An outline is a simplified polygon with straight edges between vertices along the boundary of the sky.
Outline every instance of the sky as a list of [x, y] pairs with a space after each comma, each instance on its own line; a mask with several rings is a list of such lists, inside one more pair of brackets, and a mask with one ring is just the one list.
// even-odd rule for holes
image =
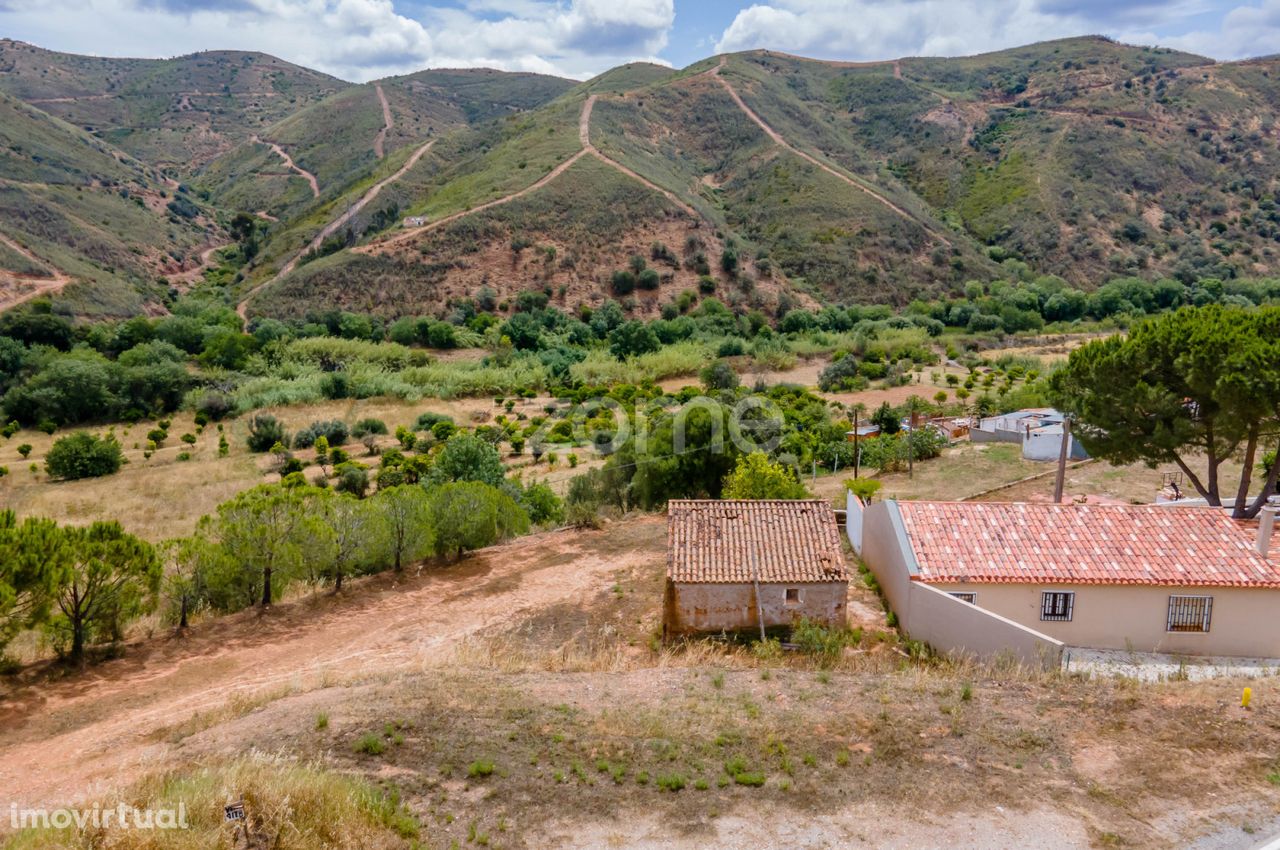
[[817, 0], [462, 0], [0, 0], [0, 35], [67, 52], [114, 56], [167, 57], [208, 49], [257, 50], [355, 82], [432, 67], [483, 67], [542, 72], [583, 79], [628, 61], [650, 61], [680, 67], [719, 52], [766, 48], [827, 59], [874, 60], [911, 56], [965, 55], [1073, 35], [1104, 34], [1128, 43], [1165, 46], [1227, 60], [1280, 52], [1280, 0]]

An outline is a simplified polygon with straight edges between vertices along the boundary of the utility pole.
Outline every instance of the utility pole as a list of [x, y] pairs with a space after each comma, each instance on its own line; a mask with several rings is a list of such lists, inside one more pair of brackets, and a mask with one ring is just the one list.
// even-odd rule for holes
[[913, 442], [916, 425], [916, 412], [915, 397], [913, 396], [908, 400], [909, 408], [909, 431], [907, 439], [908, 445], [908, 454], [909, 480], [913, 478]]
[[1071, 421], [1069, 417], [1064, 417], [1063, 426], [1063, 433], [1060, 447], [1054, 493], [1054, 503], [1061, 503], [1063, 497], [1065, 481], [1065, 472], [1071, 435]]
[[859, 437], [859, 419], [860, 405], [856, 404], [852, 405], [853, 421], [854, 443], [854, 478], [859, 478], [860, 460]]

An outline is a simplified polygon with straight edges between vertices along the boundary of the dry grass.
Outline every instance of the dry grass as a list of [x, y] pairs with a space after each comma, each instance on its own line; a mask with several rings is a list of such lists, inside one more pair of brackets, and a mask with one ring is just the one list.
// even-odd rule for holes
[[[185, 808], [188, 829], [31, 830], [18, 835], [5, 846], [11, 850], [96, 850], [107, 847], [119, 850], [191, 850], [237, 846], [286, 850], [313, 850], [317, 848], [390, 850], [415, 846], [419, 827], [397, 799], [367, 781], [330, 772], [315, 764], [299, 764], [285, 758], [255, 752], [233, 759], [192, 766], [150, 777], [116, 796], [99, 801], [104, 809], [121, 803], [146, 811]], [[233, 827], [224, 821], [223, 805], [239, 800], [244, 801], [248, 837], [233, 838]]]
[[[219, 457], [217, 424], [207, 425], [192, 448], [181, 442], [180, 435], [197, 432], [192, 413], [183, 412], [173, 415], [167, 442], [148, 459], [144, 455], [148, 431], [157, 426], [151, 422], [113, 426], [128, 462], [115, 476], [66, 482], [50, 480], [43, 468], [43, 459], [54, 440], [63, 435], [24, 430], [0, 444], [0, 465], [9, 467], [9, 475], [0, 478], [0, 503], [22, 515], [46, 516], [68, 524], [86, 524], [99, 519], [119, 519], [129, 531], [154, 542], [191, 533], [200, 518], [240, 491], [272, 478], [269, 456], [249, 452], [245, 444], [248, 417], [222, 422], [230, 450], [226, 457]], [[430, 400], [414, 403], [382, 398], [335, 401], [267, 410], [293, 432], [317, 420], [339, 419], [351, 424], [367, 416], [384, 420], [392, 433], [400, 424], [410, 428], [423, 411], [445, 413], [463, 426], [491, 420], [501, 409], [490, 399]], [[540, 414], [547, 399], [521, 400], [515, 410], [531, 416]], [[354, 438], [346, 448], [359, 461], [366, 451]], [[545, 460], [527, 474], [543, 475], [550, 471]], [[561, 452], [562, 469], [556, 471], [556, 479], [571, 478]], [[34, 447], [25, 461], [16, 449], [25, 443]], [[590, 449], [574, 449], [585, 462], [592, 454]], [[380, 440], [383, 446], [397, 445], [393, 436]], [[191, 454], [190, 461], [177, 460], [184, 450]], [[527, 459], [514, 465], [529, 466]], [[39, 470], [28, 469], [33, 462]]]

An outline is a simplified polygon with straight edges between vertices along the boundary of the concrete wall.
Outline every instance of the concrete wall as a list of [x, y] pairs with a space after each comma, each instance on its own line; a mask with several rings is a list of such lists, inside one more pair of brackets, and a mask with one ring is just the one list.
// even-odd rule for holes
[[[664, 633], [668, 635], [702, 632], [728, 632], [757, 630], [759, 626], [754, 586], [750, 583], [735, 584], [679, 583], [668, 581], [664, 606]], [[766, 628], [789, 626], [801, 617], [825, 624], [843, 626], [847, 621], [847, 582], [824, 582], [820, 583], [760, 583], [760, 603]], [[786, 589], [797, 589], [800, 600], [790, 603], [786, 599]]]
[[1047, 669], [1057, 669], [1061, 664], [1064, 648], [1063, 643], [1044, 633], [1027, 627], [988, 609], [962, 601], [925, 583], [914, 581], [910, 583], [910, 606], [908, 616], [903, 622], [910, 636], [948, 653], [970, 655], [985, 659], [1007, 658]]
[[[1009, 658], [1033, 665], [1053, 669], [1061, 665], [1063, 644], [1048, 635], [978, 606], [971, 605], [912, 578], [919, 571], [895, 502], [889, 501], [864, 505], [850, 493], [846, 513], [851, 543], [863, 561], [876, 577], [886, 601], [904, 631], [913, 638], [927, 642], [937, 651], [986, 659]], [[854, 539], [855, 524], [859, 530], [858, 539]]]
[[[1035, 430], [1024, 436], [1022, 443], [1022, 454], [1025, 459], [1036, 461], [1058, 461], [1063, 432], [1060, 427]], [[1073, 460], [1088, 459], [1088, 454], [1072, 435], [1068, 444], [1068, 459]]]
[[[1182, 654], [1261, 657], [1280, 657], [1280, 590], [1239, 588], [1191, 588], [1121, 585], [1050, 585], [965, 583], [933, 586], [945, 591], [976, 593], [977, 605], [1071, 645], [1098, 648]], [[1212, 616], [1209, 633], [1166, 632], [1169, 595], [1213, 596]], [[1076, 593], [1072, 621], [1039, 621], [1042, 591], [1070, 591]]]
[[981, 443], [999, 442], [1020, 443], [1022, 439], [1022, 432], [1014, 430], [987, 430], [979, 428], [970, 428], [969, 437], [972, 442]]

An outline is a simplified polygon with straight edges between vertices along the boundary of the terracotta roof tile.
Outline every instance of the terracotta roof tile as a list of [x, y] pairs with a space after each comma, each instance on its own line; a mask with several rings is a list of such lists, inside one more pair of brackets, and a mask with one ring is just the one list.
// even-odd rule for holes
[[734, 583], [751, 582], [758, 567], [758, 581], [795, 583], [847, 581], [837, 521], [830, 503], [819, 500], [675, 500], [668, 502], [669, 526], [668, 578], [677, 582], [706, 583]]
[[1254, 547], [1254, 534], [1242, 529], [1221, 511], [1207, 508], [1174, 508], [1153, 506], [966, 503], [902, 501], [897, 504], [920, 569], [917, 579], [932, 582], [1118, 584], [1280, 587], [1280, 565], [1263, 558]]

